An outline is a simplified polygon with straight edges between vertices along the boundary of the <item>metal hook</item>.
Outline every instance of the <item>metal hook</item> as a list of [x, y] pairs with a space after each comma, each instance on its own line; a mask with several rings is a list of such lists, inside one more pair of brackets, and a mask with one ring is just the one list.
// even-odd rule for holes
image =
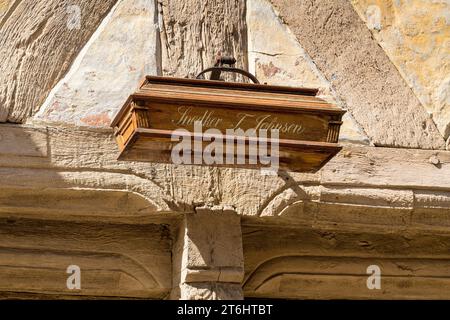
[[[225, 56], [223, 57], [219, 55], [216, 60], [214, 67], [208, 68], [199, 73], [196, 77], [196, 79], [204, 79], [204, 73], [211, 72], [210, 80], [220, 80], [221, 72], [231, 72], [240, 74], [245, 76], [252, 80], [256, 84], [260, 84], [257, 78], [249, 72], [242, 69], [233, 67], [236, 62], [236, 58], [229, 56]], [[223, 66], [228, 64], [228, 67]]]

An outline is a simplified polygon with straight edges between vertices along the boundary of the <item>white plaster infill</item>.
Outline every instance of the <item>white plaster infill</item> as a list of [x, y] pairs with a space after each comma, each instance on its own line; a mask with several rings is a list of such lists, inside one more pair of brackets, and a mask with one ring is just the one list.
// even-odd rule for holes
[[[50, 92], [48, 96], [42, 105], [39, 109], [39, 111], [35, 114], [34, 118], [39, 119], [44, 118], [44, 114], [53, 100], [56, 94], [60, 90], [64, 83], [69, 81], [74, 74], [78, 69], [82, 61], [92, 44], [96, 41], [111, 19], [120, 3], [125, 0], [118, 0], [116, 4], [112, 7], [110, 11], [103, 20], [98, 27], [91, 37], [84, 46], [76, 58], [73, 62], [72, 65], [67, 73], [54, 87]], [[28, 122], [32, 122], [33, 118], [28, 118]]]

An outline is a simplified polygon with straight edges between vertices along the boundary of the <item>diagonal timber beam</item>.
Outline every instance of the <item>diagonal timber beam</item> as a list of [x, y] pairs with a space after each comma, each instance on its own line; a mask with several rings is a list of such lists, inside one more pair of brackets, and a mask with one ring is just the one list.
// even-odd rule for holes
[[444, 149], [445, 142], [433, 121], [383, 50], [373, 38], [370, 32], [354, 10], [349, 0], [318, 1], [314, 0], [270, 0], [283, 22], [287, 24], [302, 46], [345, 103], [357, 122], [361, 125], [375, 146], [386, 146], [433, 149]]

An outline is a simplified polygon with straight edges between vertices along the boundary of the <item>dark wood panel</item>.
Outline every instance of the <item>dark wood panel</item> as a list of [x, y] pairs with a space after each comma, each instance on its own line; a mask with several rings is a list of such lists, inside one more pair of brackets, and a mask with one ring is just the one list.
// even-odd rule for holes
[[[279, 151], [278, 156], [280, 170], [314, 172], [318, 170], [332, 157], [339, 152], [341, 148], [332, 143], [314, 142], [307, 142], [283, 139], [279, 141]], [[134, 134], [121, 154], [118, 160], [165, 163], [172, 163], [172, 149], [178, 142], [171, 141], [172, 131], [151, 129], [140, 129]], [[252, 138], [245, 137], [246, 152], [245, 155], [245, 163], [238, 163], [236, 153], [236, 145], [230, 157], [234, 159], [232, 164], [227, 163], [227, 151], [226, 146], [223, 146], [224, 153], [221, 164], [213, 163], [208, 165], [223, 167], [255, 168], [266, 167], [271, 167], [274, 163], [272, 162], [264, 165], [259, 162], [255, 164], [249, 163], [249, 156], [248, 147], [250, 139], [257, 142], [258, 138]], [[188, 150], [189, 154], [190, 164], [206, 165], [201, 153], [197, 153], [193, 148]], [[208, 141], [202, 141], [202, 151], [210, 142]], [[194, 160], [196, 156], [200, 159], [198, 163]], [[268, 156], [273, 155], [268, 151]], [[268, 144], [270, 151], [270, 141]]]
[[[316, 92], [312, 89], [280, 87], [214, 81], [157, 77], [147, 77], [137, 92], [130, 96], [112, 124], [115, 129], [117, 142], [122, 153], [118, 160], [158, 162], [172, 163], [171, 150], [179, 142], [170, 140], [176, 129], [182, 129], [190, 135], [197, 136], [202, 140], [215, 128], [214, 141], [221, 138], [224, 145], [227, 137], [250, 136], [253, 129], [257, 136], [255, 141], [251, 138], [244, 138], [259, 145], [264, 139], [260, 130], [267, 130], [270, 137], [270, 129], [279, 129], [279, 167], [284, 170], [311, 172], [317, 171], [341, 149], [337, 144], [343, 111], [314, 96]], [[188, 147], [191, 160], [184, 164], [199, 164], [252, 168], [265, 166], [259, 157], [257, 163], [241, 163], [225, 161], [227, 154], [222, 155], [223, 162], [211, 164], [203, 160], [196, 162]], [[202, 149], [209, 145], [211, 139], [202, 142]], [[202, 126], [197, 131], [194, 124], [199, 121]], [[248, 161], [250, 157], [247, 148], [244, 156]], [[267, 166], [273, 166], [275, 160], [271, 159]], [[197, 150], [197, 157], [202, 152]]]

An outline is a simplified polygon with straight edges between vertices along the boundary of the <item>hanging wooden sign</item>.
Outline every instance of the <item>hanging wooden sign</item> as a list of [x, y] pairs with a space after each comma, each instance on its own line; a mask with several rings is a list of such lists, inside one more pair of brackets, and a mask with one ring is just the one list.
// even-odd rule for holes
[[[266, 160], [270, 157], [278, 157], [278, 167], [283, 170], [309, 172], [316, 172], [342, 148], [337, 144], [342, 115], [344, 111], [316, 97], [317, 89], [298, 88], [207, 80], [188, 79], [147, 76], [137, 91], [130, 96], [112, 123], [120, 151], [119, 160], [178, 163], [180, 159], [173, 161], [177, 151], [185, 163], [233, 167], [256, 168], [272, 165], [266, 161], [258, 161], [262, 150], [252, 153], [252, 147], [260, 148], [265, 146], [264, 155]], [[245, 155], [239, 154], [239, 145], [241, 141], [246, 147]], [[205, 159], [205, 152], [216, 161]]]

